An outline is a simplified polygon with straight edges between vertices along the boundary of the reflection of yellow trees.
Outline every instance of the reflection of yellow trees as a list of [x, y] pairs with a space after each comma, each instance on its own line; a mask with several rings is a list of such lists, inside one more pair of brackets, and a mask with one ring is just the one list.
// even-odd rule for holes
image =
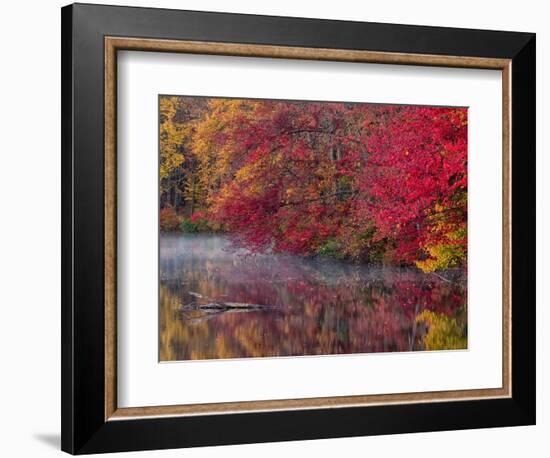
[[[165, 287], [160, 287], [160, 294], [161, 311], [160, 316], [160, 361], [167, 361], [181, 359], [205, 359], [205, 354], [215, 354], [217, 358], [233, 358], [237, 356], [235, 353], [227, 350], [224, 336], [213, 331], [206, 322], [189, 325], [182, 319], [178, 311], [181, 304], [176, 296], [170, 293]], [[186, 356], [183, 358], [177, 356], [182, 354]]]
[[467, 349], [467, 338], [464, 325], [459, 325], [457, 319], [449, 317], [443, 314], [439, 314], [428, 310], [425, 310], [416, 317], [416, 322], [425, 322], [428, 326], [428, 331], [423, 340], [424, 346], [426, 350], [440, 350], [463, 349]]
[[[226, 250], [227, 244], [222, 237], [201, 235], [187, 236], [164, 236], [161, 240], [160, 337], [160, 356], [163, 361], [176, 360], [336, 354], [465, 348], [466, 344], [465, 326], [466, 316], [464, 283], [458, 278], [454, 283], [410, 269], [384, 268], [374, 270], [347, 263], [309, 260], [295, 257], [272, 255], [247, 257]], [[231, 311], [215, 314], [182, 306], [193, 304], [205, 304], [213, 301], [238, 302], [268, 306], [264, 310]]]
[[[212, 315], [199, 311], [177, 311], [182, 304], [178, 296], [162, 285], [161, 290], [161, 360], [201, 359], [333, 354], [466, 348], [466, 339], [457, 321], [444, 315], [425, 310], [415, 318], [414, 309], [410, 309], [394, 295], [389, 295], [381, 290], [371, 291], [369, 296], [372, 306], [367, 305], [352, 292], [334, 297], [334, 292], [318, 287], [318, 294], [298, 306], [265, 311], [234, 311]], [[428, 325], [428, 334], [424, 335], [424, 328], [417, 326], [415, 322], [425, 321]], [[300, 301], [299, 296], [290, 295], [290, 305]]]

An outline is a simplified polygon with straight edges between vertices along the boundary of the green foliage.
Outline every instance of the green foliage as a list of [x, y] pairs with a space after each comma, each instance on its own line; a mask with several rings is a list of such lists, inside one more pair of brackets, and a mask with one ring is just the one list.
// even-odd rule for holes
[[373, 225], [362, 234], [362, 238], [366, 246], [367, 257], [370, 262], [383, 262], [389, 245], [387, 239], [378, 239], [375, 237], [376, 233], [376, 230]]
[[425, 310], [416, 317], [416, 321], [426, 323], [428, 327], [428, 331], [423, 340], [424, 346], [426, 350], [442, 350], [467, 349], [467, 339], [465, 326], [458, 323], [456, 319], [447, 316], [443, 314], [436, 313], [428, 310]]
[[184, 218], [181, 222], [179, 226], [180, 231], [186, 233], [193, 233], [204, 232], [211, 231], [207, 220], [203, 219], [195, 219], [195, 220]]
[[318, 248], [317, 253], [319, 256], [334, 257], [332, 258], [342, 259], [346, 256], [342, 251], [342, 247], [336, 240], [332, 239], [327, 239], [325, 243]]
[[184, 219], [180, 224], [179, 228], [181, 232], [188, 233], [194, 233], [199, 232], [198, 225], [194, 223], [189, 219]]
[[391, 247], [390, 244], [386, 238], [378, 238], [375, 227], [369, 224], [365, 229], [361, 230], [354, 228], [350, 228], [343, 236], [343, 241], [341, 244], [344, 248], [346, 256], [356, 260], [367, 260], [374, 263], [381, 263], [385, 261], [386, 254]]

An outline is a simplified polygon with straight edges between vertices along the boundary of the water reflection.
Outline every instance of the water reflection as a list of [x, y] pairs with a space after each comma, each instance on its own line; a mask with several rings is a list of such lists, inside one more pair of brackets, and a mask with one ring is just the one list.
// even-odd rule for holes
[[364, 266], [328, 259], [312, 259], [283, 255], [254, 255], [232, 249], [228, 238], [219, 235], [161, 234], [160, 247], [160, 356], [162, 361], [197, 359], [336, 354], [466, 348], [466, 331], [465, 288], [462, 281], [450, 281], [411, 269]]

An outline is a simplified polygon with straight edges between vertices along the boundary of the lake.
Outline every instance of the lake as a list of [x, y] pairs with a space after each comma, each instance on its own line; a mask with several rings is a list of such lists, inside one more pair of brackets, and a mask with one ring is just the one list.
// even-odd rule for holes
[[[252, 254], [242, 249], [234, 249], [229, 236], [214, 234], [160, 233], [160, 361], [231, 358], [416, 351], [431, 349], [465, 348], [466, 304], [466, 290], [464, 276], [451, 272], [444, 275], [424, 273], [415, 268], [373, 266], [326, 258], [310, 258], [279, 254]], [[418, 316], [427, 316], [430, 320], [419, 320]]]

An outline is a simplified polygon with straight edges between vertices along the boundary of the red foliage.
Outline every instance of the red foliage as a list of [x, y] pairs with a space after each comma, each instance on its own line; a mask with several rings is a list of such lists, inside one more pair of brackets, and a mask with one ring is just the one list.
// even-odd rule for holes
[[196, 223], [198, 223], [204, 220], [205, 218], [205, 213], [202, 211], [197, 211], [193, 213], [190, 218], [191, 222]]
[[[373, 240], [391, 240], [395, 261], [410, 263], [422, 257], [425, 244], [449, 243], [448, 233], [465, 228], [467, 179], [467, 110], [463, 108], [408, 106], [387, 106], [335, 103], [295, 103], [271, 101], [240, 102], [238, 114], [232, 111], [217, 113], [220, 129], [208, 131], [208, 141], [213, 149], [224, 149], [231, 171], [222, 175], [222, 184], [211, 198], [208, 218], [222, 224], [244, 244], [255, 251], [270, 250], [313, 255], [329, 240], [336, 240], [346, 254], [354, 254], [353, 250], [361, 250], [361, 238], [374, 226]], [[466, 245], [465, 235], [451, 242]], [[232, 117], [224, 122], [224, 115]]]
[[[464, 197], [467, 190], [467, 134], [466, 109], [458, 109], [423, 107], [387, 107], [384, 115], [369, 139], [369, 148], [372, 152], [370, 163], [358, 181], [361, 190], [371, 196], [371, 200], [358, 200], [357, 212], [361, 218], [373, 218], [381, 236], [391, 236], [397, 243], [396, 253], [399, 259], [408, 262], [418, 259], [422, 247], [428, 243], [450, 243], [445, 234], [466, 227], [466, 202]], [[466, 243], [465, 235], [457, 243]]]

